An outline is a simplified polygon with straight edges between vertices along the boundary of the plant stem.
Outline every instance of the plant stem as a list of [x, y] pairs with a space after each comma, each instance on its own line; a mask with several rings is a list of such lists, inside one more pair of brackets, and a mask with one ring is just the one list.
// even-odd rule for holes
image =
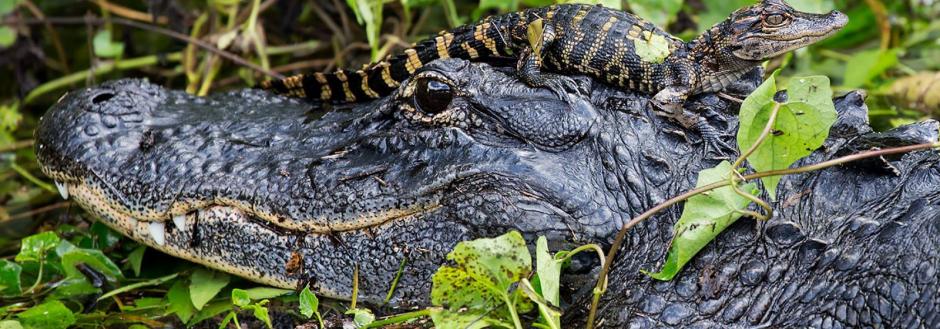
[[523, 329], [522, 325], [517, 312], [514, 305], [513, 301], [509, 299], [509, 295], [504, 293], [503, 298], [509, 311], [516, 329]]
[[14, 162], [11, 162], [10, 165], [11, 169], [12, 169], [29, 181], [41, 188], [54, 194], [57, 193], [57, 189], [35, 177], [31, 173]]
[[[887, 149], [876, 150], [863, 152], [793, 169], [786, 169], [755, 173], [743, 176], [743, 180], [751, 180], [766, 177], [799, 174], [823, 169], [863, 159], [887, 155], [900, 154], [936, 148], [940, 148], [940, 142], [934, 142]], [[719, 188], [730, 185], [730, 181], [722, 181], [693, 189], [660, 204], [635, 217], [621, 227], [616, 236], [598, 278], [606, 278], [614, 259], [624, 240], [626, 234], [633, 227], [641, 222], [666, 209], [693, 196]], [[588, 317], [587, 329], [593, 329], [593, 322], [599, 302], [599, 298], [595, 298], [592, 302]], [[600, 290], [603, 282], [599, 279], [594, 290]]]
[[[45, 83], [32, 90], [24, 99], [23, 103], [28, 104], [34, 101], [40, 96], [57, 89], [65, 87], [71, 84], [80, 82], [85, 79], [90, 75], [98, 76], [106, 74], [116, 70], [126, 70], [153, 65], [161, 61], [161, 57], [156, 55], [151, 55], [137, 58], [123, 60], [118, 63], [110, 62], [99, 65], [92, 70], [85, 70], [76, 72]], [[180, 61], [182, 57], [180, 51], [166, 55], [163, 59], [167, 61]]]
[[413, 319], [428, 316], [430, 315], [430, 309], [421, 309], [421, 310], [398, 314], [389, 317], [384, 319], [375, 321], [363, 327], [363, 329], [372, 328], [378, 328], [393, 324], [403, 323], [404, 322]]

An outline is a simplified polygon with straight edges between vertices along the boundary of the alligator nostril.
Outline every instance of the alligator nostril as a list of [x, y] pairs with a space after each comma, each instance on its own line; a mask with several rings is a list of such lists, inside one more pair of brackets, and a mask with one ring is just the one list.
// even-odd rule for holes
[[105, 102], [106, 102], [115, 96], [113, 93], [108, 92], [104, 92], [94, 96], [92, 99], [92, 103], [95, 104], [99, 104]]

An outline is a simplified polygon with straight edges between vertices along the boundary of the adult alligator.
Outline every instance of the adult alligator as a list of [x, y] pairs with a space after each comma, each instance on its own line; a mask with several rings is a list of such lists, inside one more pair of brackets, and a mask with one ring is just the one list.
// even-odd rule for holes
[[[426, 304], [431, 276], [456, 242], [518, 230], [528, 237], [547, 236], [553, 250], [591, 242], [607, 243], [625, 220], [692, 186], [697, 172], [717, 162], [705, 156], [705, 145], [687, 143], [674, 125], [654, 115], [647, 96], [617, 90], [583, 77], [575, 79], [589, 95], [572, 94], [567, 102], [545, 89], [529, 87], [499, 68], [449, 58], [425, 65], [388, 98], [325, 113], [303, 102], [249, 89], [200, 99], [138, 80], [120, 80], [68, 94], [44, 117], [36, 134], [38, 159], [63, 192], [117, 231], [163, 252], [275, 286], [293, 288], [309, 282], [323, 296], [350, 298], [354, 268], [358, 267], [360, 300], [380, 304], [403, 261], [406, 267], [391, 302], [400, 308]], [[883, 327], [937, 327], [940, 315], [938, 271], [940, 260], [940, 164], [934, 152], [922, 152], [880, 162], [870, 162], [786, 178], [780, 186], [776, 218], [766, 223], [742, 220], [717, 239], [672, 282], [655, 282], [637, 271], [656, 267], [664, 257], [677, 209], [633, 228], [615, 265], [598, 319], [602, 327], [714, 326]], [[824, 148], [806, 161], [817, 161], [862, 149], [936, 141], [937, 123], [930, 121], [876, 134], [867, 126], [863, 94], [852, 92], [836, 101], [841, 116]], [[713, 95], [703, 95], [688, 104], [705, 108], [717, 123], [735, 107]], [[574, 300], [567, 313], [569, 322], [583, 321], [584, 299]], [[728, 120], [725, 129], [731, 132], [737, 123]], [[752, 72], [749, 87], [759, 80]]]

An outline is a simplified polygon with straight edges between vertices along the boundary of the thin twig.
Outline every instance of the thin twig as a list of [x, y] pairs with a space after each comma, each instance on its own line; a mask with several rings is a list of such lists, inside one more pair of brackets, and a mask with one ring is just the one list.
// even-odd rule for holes
[[[828, 168], [868, 158], [897, 154], [901, 154], [936, 148], [940, 148], [940, 142], [934, 142], [887, 149], [875, 150], [863, 152], [793, 169], [786, 169], [755, 173], [743, 176], [744, 180], [752, 180], [766, 177], [799, 174]], [[631, 228], [660, 212], [678, 203], [686, 200], [696, 195], [729, 185], [730, 181], [721, 181], [688, 191], [670, 199], [654, 207], [635, 217], [621, 227], [616, 236], [598, 278], [606, 278], [617, 253], [621, 247], [626, 235]], [[595, 299], [592, 303], [589, 313], [589, 319], [587, 325], [588, 329], [593, 328], [593, 322], [597, 309], [599, 300]], [[595, 289], [599, 289], [603, 281], [599, 279]]]
[[14, 220], [28, 218], [41, 214], [55, 210], [68, 207], [71, 205], [71, 201], [65, 201], [50, 205], [28, 211], [21, 213], [14, 214], [9, 217], [9, 220]]
[[36, 141], [33, 140], [27, 140], [23, 141], [18, 141], [11, 144], [7, 145], [0, 146], [0, 153], [3, 153], [15, 151], [26, 148], [32, 147]]
[[[203, 49], [227, 59], [237, 64], [274, 78], [281, 79], [285, 78], [283, 75], [264, 68], [247, 60], [227, 51], [222, 50], [207, 42], [192, 38], [184, 34], [165, 28], [135, 21], [123, 18], [111, 18], [110, 22], [165, 35], [175, 39], [193, 44]], [[106, 23], [102, 18], [92, 17], [51, 17], [45, 19], [53, 24], [65, 25], [66, 24], [85, 24], [102, 25]], [[34, 24], [41, 23], [37, 20], [23, 19], [12, 19], [10, 20], [4, 20], [3, 24], [10, 24], [19, 23]]]
[[25, 0], [21, 3], [38, 19], [41, 20], [46, 29], [50, 34], [53, 46], [55, 48], [62, 70], [65, 74], [69, 74], [71, 70], [68, 63], [68, 59], [62, 45], [61, 39], [58, 33], [51, 24], [46, 19], [42, 11], [30, 0]]

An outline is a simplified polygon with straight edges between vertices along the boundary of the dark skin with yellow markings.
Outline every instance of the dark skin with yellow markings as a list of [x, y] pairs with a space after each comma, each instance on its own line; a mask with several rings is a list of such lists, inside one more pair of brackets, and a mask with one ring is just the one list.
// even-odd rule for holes
[[[848, 20], [844, 14], [834, 11], [827, 14], [811, 14], [797, 11], [781, 0], [764, 0], [754, 5], [740, 9], [692, 41], [684, 42], [651, 23], [630, 13], [594, 5], [563, 4], [488, 17], [477, 23], [442, 32], [397, 55], [359, 70], [342, 70], [332, 73], [305, 74], [263, 83], [262, 87], [279, 93], [311, 100], [338, 102], [355, 102], [379, 98], [389, 94], [418, 69], [433, 60], [443, 58], [459, 58], [471, 60], [509, 57], [518, 59], [517, 76], [531, 86], [548, 88], [564, 100], [569, 93], [581, 93], [571, 78], [558, 74], [576, 74], [587, 75], [619, 87], [654, 95], [652, 102], [660, 114], [674, 119], [686, 128], [696, 128], [709, 143], [717, 141], [717, 132], [698, 115], [682, 110], [688, 96], [706, 92], [718, 92], [766, 60], [826, 38], [841, 29]], [[669, 51], [664, 58], [638, 55], [637, 44], [665, 45]], [[530, 28], [541, 26], [541, 35], [530, 39]]]

